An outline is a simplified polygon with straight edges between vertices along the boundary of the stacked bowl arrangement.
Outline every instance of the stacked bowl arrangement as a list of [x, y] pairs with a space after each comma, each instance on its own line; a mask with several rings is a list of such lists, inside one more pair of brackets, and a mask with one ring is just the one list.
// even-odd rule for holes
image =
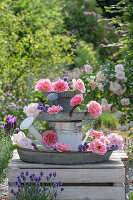
[[[73, 79], [72, 82], [68, 82], [68, 80], [65, 76], [63, 79], [59, 79], [53, 82], [48, 79], [41, 79], [36, 83], [35, 88], [36, 91], [41, 91], [48, 100], [47, 104], [39, 103], [32, 103], [24, 107], [24, 112], [28, 117], [20, 124], [20, 130], [29, 129], [30, 134], [36, 138], [36, 141], [30, 139], [25, 136], [24, 132], [20, 131], [18, 134], [14, 134], [12, 138], [14, 144], [18, 144], [18, 151], [20, 158], [24, 161], [36, 163], [55, 164], [80, 164], [95, 163], [102, 162], [108, 160], [113, 150], [119, 149], [123, 149], [123, 137], [115, 133], [110, 133], [107, 137], [100, 131], [93, 131], [93, 123], [102, 113], [102, 111], [105, 108], [95, 101], [88, 102], [85, 106], [85, 110], [81, 110], [79, 109], [83, 102], [83, 95], [86, 91], [83, 81], [80, 79], [77, 80]], [[39, 121], [37, 120], [46, 121], [50, 128], [50, 130], [45, 130], [42, 135], [33, 125], [33, 121]], [[91, 127], [86, 134], [85, 138], [82, 140], [82, 125], [87, 123], [91, 123]]]

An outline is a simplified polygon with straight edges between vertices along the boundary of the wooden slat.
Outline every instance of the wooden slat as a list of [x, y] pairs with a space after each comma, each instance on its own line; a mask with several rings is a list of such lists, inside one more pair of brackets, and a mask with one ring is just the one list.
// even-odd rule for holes
[[[57, 175], [57, 179], [62, 181], [64, 183], [104, 183], [108, 182], [113, 183], [121, 183], [125, 182], [125, 172], [124, 168], [122, 169], [83, 169], [45, 169], [44, 171], [46, 174], [47, 176], [50, 172], [55, 171], [56, 171]], [[14, 168], [10, 168], [9, 170], [9, 174], [10, 180], [11, 182], [16, 180], [16, 177], [19, 175], [22, 170], [23, 169]], [[28, 170], [31, 172], [35, 172], [38, 176], [41, 170], [39, 169], [32, 169]], [[45, 179], [41, 180], [44, 182], [47, 180]]]
[[[61, 197], [62, 200], [125, 200], [125, 194], [124, 187], [105, 187], [90, 187], [86, 186], [82, 187], [83, 186], [73, 187], [75, 186], [69, 187], [67, 186], [63, 188], [66, 189], [62, 192]], [[8, 200], [15, 200], [14, 196], [11, 193], [10, 195], [10, 199]]]

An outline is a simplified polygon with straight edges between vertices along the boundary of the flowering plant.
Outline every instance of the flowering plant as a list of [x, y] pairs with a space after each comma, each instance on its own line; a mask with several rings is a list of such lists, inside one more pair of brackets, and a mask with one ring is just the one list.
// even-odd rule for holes
[[106, 62], [105, 65], [99, 67], [99, 71], [93, 72], [91, 67], [91, 73], [90, 70], [90, 65], [85, 65], [85, 71], [84, 75], [85, 85], [87, 90], [85, 98], [86, 102], [91, 99], [90, 98], [90, 97], [97, 101], [101, 101], [102, 105], [105, 106], [105, 111], [108, 112], [116, 112], [117, 109], [120, 113], [119, 112], [119, 117], [120, 123], [129, 122], [133, 120], [132, 115], [132, 94], [131, 96], [132, 90], [132, 83], [130, 71], [131, 70], [127, 69], [131, 67], [127, 64], [115, 64], [112, 62]]
[[88, 143], [83, 144], [85, 145], [79, 145], [79, 146], [78, 150], [81, 151], [90, 151], [97, 154], [104, 155], [107, 151], [111, 150], [122, 149], [123, 147], [123, 140], [122, 136], [119, 135], [115, 133], [112, 133], [106, 137], [103, 133], [103, 132], [96, 131], [92, 131], [91, 135], [89, 136], [91, 141]]
[[[18, 175], [16, 180], [14, 183], [8, 182], [9, 187], [11, 187], [10, 191], [15, 196], [17, 200], [22, 200], [26, 199], [35, 200], [50, 200], [48, 199], [54, 200], [59, 199], [61, 192], [65, 189], [62, 187], [62, 183], [61, 181], [55, 182], [54, 179], [56, 176], [56, 172], [51, 172], [44, 178], [44, 172], [41, 171], [38, 177], [35, 173], [30, 173], [27, 169], [25, 172], [23, 171]], [[17, 188], [15, 191], [12, 187], [14, 184], [18, 187]], [[44, 179], [45, 179], [46, 184], [42, 183], [42, 178]]]

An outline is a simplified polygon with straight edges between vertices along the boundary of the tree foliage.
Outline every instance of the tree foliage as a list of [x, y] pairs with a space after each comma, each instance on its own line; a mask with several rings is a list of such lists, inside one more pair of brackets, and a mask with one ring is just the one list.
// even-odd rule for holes
[[16, 96], [20, 94], [22, 95], [23, 91], [26, 90], [26, 86], [29, 75], [35, 78], [39, 78], [43, 76], [48, 77], [50, 76], [52, 72], [56, 73], [59, 68], [69, 65], [72, 62], [71, 57], [72, 53], [71, 42], [71, 38], [63, 34], [65, 31], [63, 25], [63, 18], [61, 12], [62, 7], [60, 6], [61, 0], [55, 0], [47, 1], [39, 0], [6, 0], [0, 2], [0, 64], [0, 78], [2, 81], [1, 86], [1, 90], [6, 91], [13, 91]]

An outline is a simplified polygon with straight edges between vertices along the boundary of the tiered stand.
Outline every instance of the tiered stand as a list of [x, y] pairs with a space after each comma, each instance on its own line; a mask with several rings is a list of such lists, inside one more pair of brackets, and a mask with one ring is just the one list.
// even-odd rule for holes
[[[74, 109], [66, 106], [70, 105], [70, 99], [72, 98], [70, 93], [66, 93], [53, 96], [59, 96], [57, 100], [48, 104], [51, 106], [54, 105], [63, 105], [63, 112], [59, 112], [58, 114], [50, 114], [46, 112], [41, 112], [39, 116], [35, 119], [38, 120], [47, 121], [47, 123], [54, 129], [58, 136], [58, 142], [61, 143], [70, 144], [72, 151], [68, 152], [53, 152], [52, 149], [49, 149], [42, 144], [42, 138], [41, 134], [35, 129], [33, 125], [34, 119], [30, 117], [23, 121], [20, 128], [23, 129], [29, 129], [30, 133], [36, 137], [38, 144], [42, 145], [42, 149], [38, 151], [20, 148], [18, 149], [19, 157], [16, 151], [14, 154], [14, 156], [9, 166], [9, 181], [14, 182], [18, 174], [22, 171], [29, 170], [30, 173], [35, 172], [38, 176], [40, 171], [44, 171], [46, 175], [50, 173], [48, 172], [57, 171], [57, 178], [54, 180], [57, 181], [61, 180], [65, 189], [62, 193], [61, 199], [66, 200], [125, 200], [125, 170], [123, 162], [121, 160], [122, 157], [127, 158], [123, 151], [114, 151], [116, 152], [109, 151], [104, 155], [95, 154], [90, 152], [78, 152], [78, 147], [80, 144], [84, 145], [84, 144], [91, 133], [93, 129], [93, 123], [94, 119], [88, 112], [84, 111], [74, 111]], [[91, 127], [83, 140], [82, 139], [82, 125], [87, 123], [91, 123]], [[13, 200], [14, 198], [10, 192], [9, 195], [9, 199]], [[44, 175], [43, 183], [47, 182]], [[69, 98], [66, 98], [68, 94]], [[109, 161], [110, 155], [111, 157]]]

